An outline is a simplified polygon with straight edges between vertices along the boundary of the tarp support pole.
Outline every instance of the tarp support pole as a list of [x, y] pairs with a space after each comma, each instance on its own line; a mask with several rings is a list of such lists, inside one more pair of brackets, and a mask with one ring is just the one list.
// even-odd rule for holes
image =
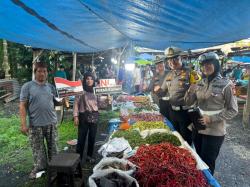
[[73, 70], [72, 77], [72, 81], [75, 81], [76, 79], [76, 67], [77, 57], [77, 53], [73, 53]]
[[34, 72], [35, 64], [38, 60], [39, 62], [39, 58], [43, 51], [44, 50], [33, 49], [33, 54], [32, 69], [32, 80], [35, 80], [35, 76]]
[[243, 125], [245, 128], [249, 128], [250, 126], [249, 122], [250, 124], [250, 76], [249, 78], [248, 85], [247, 94], [247, 98], [246, 103], [243, 110], [243, 118], [242, 123], [243, 121]]
[[10, 68], [8, 60], [8, 49], [7, 45], [8, 45], [6, 40], [3, 40], [3, 62], [2, 66], [5, 73], [5, 79], [10, 79], [11, 76], [10, 76], [9, 72]]

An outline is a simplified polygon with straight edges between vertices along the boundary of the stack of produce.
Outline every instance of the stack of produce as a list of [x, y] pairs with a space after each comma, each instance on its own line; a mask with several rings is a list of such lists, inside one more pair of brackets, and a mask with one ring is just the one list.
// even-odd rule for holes
[[132, 101], [138, 103], [149, 103], [150, 102], [149, 97], [145, 96], [135, 96]]
[[163, 121], [164, 119], [165, 118], [161, 115], [154, 114], [150, 113], [141, 113], [139, 114], [131, 114], [130, 116], [130, 120], [135, 121]]
[[180, 140], [174, 135], [169, 133], [156, 133], [146, 137], [145, 140], [147, 144], [158, 144], [163, 142], [167, 142], [171, 143], [176, 146], [180, 146], [181, 144]]
[[172, 144], [166, 143], [152, 145], [148, 146], [144, 145], [139, 148], [134, 156], [129, 159], [130, 161], [138, 166], [135, 176], [140, 186], [149, 187], [155, 186], [159, 186], [192, 187], [204, 187], [208, 186], [207, 182], [202, 172], [202, 171], [196, 169], [196, 162], [189, 151], [185, 149], [173, 146]]
[[151, 122], [143, 121], [139, 121], [137, 122], [133, 125], [132, 125], [131, 129], [139, 129], [141, 131], [149, 129], [168, 129], [170, 131], [169, 127], [165, 125], [165, 123], [161, 121], [149, 121]]
[[148, 102], [143, 102], [145, 103], [137, 103], [133, 104], [136, 106], [135, 112], [140, 113], [138, 112], [147, 111], [157, 111], [158, 109], [156, 105], [152, 103]]
[[125, 102], [129, 101], [141, 103], [150, 102], [150, 101], [149, 97], [145, 96], [132, 96], [126, 95], [122, 95], [117, 98], [117, 102]]
[[132, 148], [134, 148], [141, 145], [146, 144], [145, 140], [141, 138], [140, 133], [138, 131], [134, 130], [119, 130], [117, 131], [113, 134], [111, 138], [114, 139], [112, 138], [118, 137], [116, 138], [124, 137], [124, 139], [126, 139], [129, 143]]
[[123, 137], [128, 141], [130, 145], [133, 149], [136, 147], [146, 144], [158, 144], [163, 142], [167, 142], [171, 143], [176, 146], [180, 146], [181, 144], [181, 143], [178, 138], [174, 135], [170, 133], [156, 133], [149, 136], [148, 136], [144, 139], [140, 136], [139, 132], [135, 130], [125, 130], [127, 131], [122, 130], [118, 130], [113, 134], [111, 138], [119, 137], [117, 138]]

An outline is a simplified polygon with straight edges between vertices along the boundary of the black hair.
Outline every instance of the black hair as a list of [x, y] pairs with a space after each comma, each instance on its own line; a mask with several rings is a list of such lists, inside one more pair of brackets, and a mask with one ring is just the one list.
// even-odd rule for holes
[[64, 65], [60, 65], [59, 67], [60, 69], [65, 68]]
[[37, 70], [39, 68], [46, 68], [47, 69], [48, 68], [47, 63], [43, 62], [36, 62], [35, 65], [34, 70], [35, 74]]
[[[93, 74], [89, 72], [88, 72], [84, 74], [84, 77], [82, 82], [83, 84], [83, 89], [87, 92], [93, 93], [93, 87], [95, 87], [95, 78]], [[87, 79], [87, 77], [92, 77], [92, 78], [94, 82], [92, 86], [88, 86], [86, 81]]]

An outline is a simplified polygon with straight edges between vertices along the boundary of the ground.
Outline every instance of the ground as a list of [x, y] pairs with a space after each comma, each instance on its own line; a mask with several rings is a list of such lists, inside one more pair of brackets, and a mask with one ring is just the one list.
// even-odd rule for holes
[[[19, 120], [17, 116], [12, 116], [18, 114], [17, 102], [13, 102], [6, 105], [0, 104], [0, 144], [1, 150], [0, 165], [0, 187], [29, 186], [45, 186], [46, 177], [44, 177], [32, 182], [27, 178], [32, 166], [32, 157], [28, 142], [24, 136], [20, 135], [18, 130]], [[223, 187], [245, 187], [250, 186], [250, 180], [249, 176], [250, 170], [250, 129], [244, 129], [241, 123], [242, 117], [240, 113], [236, 118], [228, 122], [227, 133], [225, 140], [220, 152], [217, 162], [215, 174], [215, 177]], [[76, 131], [72, 124], [70, 113], [69, 114], [66, 121], [59, 128], [59, 146], [62, 151], [66, 145], [65, 141], [72, 138], [76, 138]], [[107, 120], [118, 115], [117, 113], [107, 112], [102, 112], [100, 124], [99, 125], [97, 141], [104, 141], [107, 137]], [[86, 183], [88, 177], [91, 173], [93, 165], [83, 163], [83, 171]], [[74, 147], [69, 147], [69, 151], [74, 151]], [[96, 144], [96, 151], [99, 146]], [[3, 123], [7, 121], [7, 125]], [[8, 147], [6, 142], [8, 139]]]

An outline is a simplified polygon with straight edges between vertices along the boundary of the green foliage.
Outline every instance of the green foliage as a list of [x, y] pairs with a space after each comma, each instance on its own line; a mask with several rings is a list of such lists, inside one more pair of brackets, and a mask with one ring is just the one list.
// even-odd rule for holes
[[58, 140], [59, 148], [60, 150], [64, 148], [65, 145], [66, 147], [66, 142], [69, 140], [76, 139], [77, 137], [77, 129], [74, 125], [73, 121], [72, 120], [70, 121], [66, 121], [61, 124], [58, 129]]
[[[0, 141], [1, 151], [0, 164], [4, 164], [15, 163], [15, 169], [19, 170], [20, 171], [24, 171], [29, 168], [31, 168], [32, 162], [32, 156], [29, 142], [27, 136], [22, 135], [19, 129], [20, 129], [20, 120], [17, 116], [13, 116], [9, 118], [0, 118], [0, 122], [1, 126], [0, 131]], [[74, 126], [72, 121], [65, 121], [64, 123], [60, 125], [58, 129], [59, 139], [59, 148], [65, 147], [67, 139], [68, 140], [73, 139], [77, 137], [77, 130]]]
[[[12, 172], [23, 172], [26, 174], [28, 174], [32, 168], [33, 160], [30, 145], [27, 137], [21, 134], [19, 128], [20, 130], [20, 120], [18, 116], [13, 116], [9, 118], [0, 118], [0, 144], [1, 150], [0, 165], [7, 165], [11, 167]], [[61, 150], [66, 146], [68, 146], [66, 142], [69, 140], [77, 138], [77, 129], [74, 125], [72, 120], [65, 120], [58, 128], [58, 142], [59, 150]], [[105, 129], [107, 128], [107, 124], [109, 119], [119, 117], [119, 112], [105, 111], [100, 113], [99, 127]], [[43, 177], [34, 181], [28, 181], [24, 184], [20, 184], [20, 186], [24, 186], [28, 187], [35, 186], [44, 186], [46, 183], [46, 178]]]
[[8, 55], [10, 67], [10, 73], [13, 78], [17, 78], [20, 82], [25, 82], [32, 79], [32, 62], [33, 56], [32, 49], [16, 43], [8, 42]]

